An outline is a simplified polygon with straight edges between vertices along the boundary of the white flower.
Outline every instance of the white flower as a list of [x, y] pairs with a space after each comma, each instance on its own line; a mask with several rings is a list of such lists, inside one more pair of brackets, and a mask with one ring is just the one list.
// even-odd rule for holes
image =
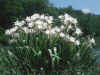
[[28, 27], [33, 27], [34, 26], [33, 22], [29, 22], [31, 23], [28, 23]]
[[48, 24], [45, 22], [44, 21], [43, 26], [47, 28]]
[[47, 29], [48, 27], [46, 23], [43, 23], [42, 25], [42, 29]]
[[36, 32], [34, 29], [28, 29], [28, 32], [31, 33]]
[[37, 25], [38, 29], [43, 29], [42, 25], [38, 25], [38, 27]]
[[56, 34], [55, 29], [51, 29], [50, 32], [52, 34]]
[[91, 40], [90, 38], [90, 43], [96, 44], [95, 43], [95, 41], [93, 37]]
[[77, 27], [75, 32], [78, 36], [79, 35], [83, 32], [78, 28]]
[[10, 35], [15, 32], [17, 32], [15, 31], [19, 28], [16, 26], [10, 29], [5, 31], [6, 36], [7, 35]]
[[55, 30], [53, 29], [49, 29], [51, 30], [46, 30], [45, 33], [48, 34], [56, 34]]
[[54, 52], [58, 51], [57, 50], [56, 46], [55, 48], [54, 46]]
[[70, 37], [69, 35], [68, 35], [65, 36], [68, 41]]
[[25, 23], [25, 21], [21, 21], [21, 24], [24, 25]]
[[45, 19], [46, 21], [50, 19], [49, 18], [48, 16], [45, 16]]
[[41, 19], [45, 19], [45, 15], [43, 13], [40, 17]]
[[72, 21], [73, 24], [77, 24], [78, 23], [77, 19], [74, 18]]
[[59, 35], [61, 36], [59, 37], [65, 37], [65, 35], [62, 31]]
[[50, 34], [50, 30], [46, 30], [45, 32], [46, 34]]
[[19, 21], [17, 20], [14, 24], [15, 26], [19, 26], [20, 27], [24, 25], [25, 23], [25, 21]]
[[45, 21], [49, 24], [51, 24], [53, 21], [53, 16], [40, 16], [43, 17]]
[[60, 25], [62, 26], [59, 28], [64, 29], [65, 28], [64, 25]]
[[69, 24], [69, 21], [68, 20], [64, 20], [65, 27], [66, 26], [70, 25]]
[[14, 25], [18, 26], [19, 24], [20, 26], [20, 22], [17, 20], [18, 21], [14, 22]]
[[63, 17], [63, 15], [61, 15], [57, 18], [60, 18], [61, 21], [64, 22], [65, 25], [69, 25], [67, 24], [71, 23], [76, 25], [78, 22], [76, 21], [78, 20], [72, 17], [66, 13]]
[[49, 18], [52, 22], [53, 20], [53, 16], [49, 16]]
[[26, 17], [26, 19], [24, 19], [28, 22], [31, 22], [31, 17]]
[[80, 41], [78, 40], [76, 40], [75, 43], [76, 45], [80, 45]]
[[79, 58], [80, 54], [78, 51], [76, 54]]
[[38, 19], [35, 23], [35, 24], [40, 25], [44, 24], [43, 23], [43, 21], [39, 20]]
[[11, 33], [9, 29], [5, 31], [6, 36], [7, 35], [11, 35]]
[[73, 37], [69, 37], [69, 39], [71, 42], [75, 42], [76, 39]]
[[60, 32], [60, 27], [59, 29], [56, 25], [56, 27], [54, 27], [54, 29], [56, 32]]
[[51, 20], [47, 20], [48, 24], [51, 24], [53, 22]]
[[26, 27], [21, 28], [23, 29], [25, 33], [29, 33], [29, 29]]
[[70, 24], [68, 27], [68, 30], [72, 28], [72, 26]]
[[27, 28], [28, 27], [23, 27], [22, 29], [26, 34], [36, 32], [35, 30]]
[[36, 13], [35, 14], [31, 16], [31, 20], [36, 20], [34, 19], [40, 18], [40, 15]]
[[63, 15], [58, 16], [59, 19], [62, 19], [63, 17]]
[[65, 15], [61, 15], [57, 17], [66, 25], [70, 24], [69, 23], [77, 25], [76, 24], [78, 23], [77, 19], [72, 17], [66, 13]]
[[70, 17], [71, 16], [66, 13], [65, 16], [64, 14], [65, 19], [69, 19]]
[[44, 70], [42, 66], [40, 69], [42, 72]]

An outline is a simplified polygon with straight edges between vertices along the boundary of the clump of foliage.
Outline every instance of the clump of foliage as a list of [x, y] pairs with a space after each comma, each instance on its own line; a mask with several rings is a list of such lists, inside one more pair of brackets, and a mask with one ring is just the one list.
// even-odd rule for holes
[[[94, 68], [95, 64], [95, 57], [93, 57], [92, 52], [93, 44], [95, 44], [95, 40], [89, 36], [82, 36], [83, 32], [81, 30], [78, 25], [77, 19], [76, 19], [72, 17], [66, 13], [66, 14], [58, 16], [58, 18], [54, 19], [53, 16], [50, 16], [42, 14], [34, 14], [31, 16], [26, 17], [26, 19], [19, 21], [17, 20], [14, 24], [13, 28], [11, 28], [5, 31], [6, 36], [9, 38], [8, 43], [9, 43], [9, 47], [5, 48], [2, 48], [1, 51], [5, 50], [6, 57], [4, 58], [3, 56], [2, 59], [4, 61], [0, 62], [4, 65], [0, 66], [0, 70], [1, 72], [2, 70], [1, 68], [4, 67], [4, 72], [9, 74], [15, 74], [20, 73], [18, 74], [22, 75], [34, 74], [34, 71], [37, 71], [37, 73], [43, 71], [46, 73], [44, 74], [49, 74], [53, 71], [61, 71], [62, 73], [60, 74], [63, 74], [63, 71], [70, 71], [71, 73], [71, 75], [80, 73], [76, 71], [81, 71], [84, 75], [85, 73], [85, 71], [90, 71]], [[59, 21], [59, 25], [55, 25], [58, 24], [58, 20]]]

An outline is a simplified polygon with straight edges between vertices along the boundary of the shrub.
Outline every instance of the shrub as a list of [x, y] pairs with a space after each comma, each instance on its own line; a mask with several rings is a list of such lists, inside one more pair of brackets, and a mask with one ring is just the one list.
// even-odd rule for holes
[[[40, 72], [42, 70], [46, 72], [46, 74], [51, 72], [54, 71], [61, 71], [65, 70], [70, 71], [72, 75], [76, 73], [77, 74], [76, 70], [77, 71], [81, 71], [84, 74], [85, 71], [89, 71], [94, 67], [95, 59], [91, 54], [92, 54], [92, 50], [90, 50], [94, 47], [92, 47], [95, 42], [96, 41], [92, 38], [88, 36], [83, 37], [82, 34], [82, 32], [78, 25], [78, 23], [76, 19], [67, 14], [58, 16], [57, 20], [52, 17], [54, 16], [50, 16], [42, 14], [35, 14], [31, 16], [30, 16], [25, 19], [21, 21], [16, 21], [14, 24], [13, 28], [6, 30], [5, 34], [9, 37], [9, 41], [8, 39], [9, 44], [9, 48], [7, 48], [8, 58], [10, 60], [6, 61], [12, 63], [12, 65], [13, 67], [11, 67], [10, 72], [14, 73], [15, 72], [21, 72], [22, 74], [23, 75], [33, 74], [35, 70]], [[54, 25], [56, 21], [58, 21], [62, 24], [60, 25]], [[11, 65], [11, 64], [7, 64], [10, 65]], [[10, 67], [9, 65], [8, 67]]]

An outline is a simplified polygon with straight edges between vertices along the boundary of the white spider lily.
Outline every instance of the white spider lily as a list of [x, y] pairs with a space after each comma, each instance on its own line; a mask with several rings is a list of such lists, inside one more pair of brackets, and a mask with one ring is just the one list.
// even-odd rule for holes
[[49, 18], [52, 22], [53, 20], [53, 16], [49, 16]]
[[26, 17], [26, 19], [24, 19], [28, 22], [31, 22], [31, 17]]
[[34, 25], [33, 21], [32, 23], [31, 21], [29, 24], [28, 22], [28, 27], [33, 27]]
[[50, 34], [50, 30], [46, 30], [45, 33], [49, 35]]
[[62, 26], [59, 28], [64, 29], [65, 28], [64, 25], [60, 25]]
[[15, 32], [17, 32], [15, 31], [19, 28], [16, 26], [10, 29], [5, 31], [6, 36], [7, 35], [10, 35]]
[[79, 51], [78, 53], [77, 51], [76, 56], [78, 56], [79, 58], [80, 54]]
[[50, 19], [47, 20], [48, 24], [51, 24], [52, 22], [52, 20], [48, 20]]
[[70, 17], [71, 16], [66, 13], [65, 16], [64, 14], [65, 19], [69, 19]]
[[43, 26], [41, 25], [36, 26], [39, 28], [37, 29], [43, 29]]
[[68, 27], [68, 30], [73, 28], [72, 27], [70, 24]]
[[73, 19], [72, 22], [73, 24], [77, 24], [78, 23], [77, 19]]
[[90, 38], [90, 43], [96, 44], [95, 43], [95, 41], [93, 37], [91, 40]]
[[78, 40], [76, 40], [75, 43], [76, 45], [80, 45], [80, 41]]
[[19, 21], [17, 20], [14, 24], [15, 26], [19, 26], [20, 27], [24, 25], [25, 23], [25, 21]]
[[45, 20], [48, 20], [49, 19], [48, 16], [45, 16]]
[[29, 33], [29, 29], [27, 27], [23, 27], [22, 29], [25, 33]]
[[53, 49], [56, 54], [57, 49], [55, 46], [54, 49]]
[[37, 25], [42, 25], [44, 23], [42, 22], [44, 21], [38, 20], [34, 23]]
[[6, 36], [7, 35], [11, 35], [11, 33], [9, 29], [5, 31]]
[[31, 16], [31, 20], [36, 20], [34, 19], [40, 18], [40, 15], [36, 13], [35, 14]]
[[56, 33], [55, 29], [51, 29], [50, 32], [52, 34], [56, 34]]
[[41, 19], [45, 19], [45, 15], [44, 14], [40, 16]]
[[54, 27], [54, 29], [56, 32], [60, 32], [60, 28], [56, 27]]
[[78, 36], [79, 35], [83, 32], [78, 28], [77, 27], [75, 32]]
[[65, 35], [62, 31], [59, 35], [61, 36], [59, 37], [65, 37]]
[[63, 15], [58, 16], [59, 19], [62, 19], [63, 17]]
[[75, 42], [76, 39], [73, 37], [69, 37], [69, 39], [71, 42]]

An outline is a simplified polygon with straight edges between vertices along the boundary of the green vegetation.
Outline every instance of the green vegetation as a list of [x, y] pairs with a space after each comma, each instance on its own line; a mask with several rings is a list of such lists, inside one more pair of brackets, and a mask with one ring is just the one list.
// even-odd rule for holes
[[95, 37], [96, 43], [96, 47], [94, 48], [99, 48], [100, 50], [100, 35], [99, 37]]
[[[69, 15], [68, 14], [57, 16], [60, 18], [55, 20], [57, 20], [58, 21], [53, 21], [56, 19], [51, 16], [47, 16], [43, 14], [42, 15], [38, 14], [35, 14], [31, 16], [26, 18], [22, 21], [16, 21], [16, 22], [11, 29], [6, 30], [6, 36], [9, 38], [8, 43], [8, 47], [1, 47], [0, 50], [2, 54], [0, 55], [2, 56], [0, 62], [1, 62], [0, 71], [3, 73], [7, 73], [5, 74], [10, 75], [16, 73], [23, 75], [30, 75], [34, 74], [34, 71], [36, 71], [39, 73], [42, 71], [44, 71], [44, 75], [51, 75], [52, 71], [60, 72], [60, 75], [64, 75], [63, 73], [64, 71], [68, 71], [71, 73], [64, 73], [69, 75], [71, 75], [79, 73], [76, 71], [80, 71], [83, 75], [87, 70], [89, 73], [93, 73], [91, 72], [98, 67], [95, 66], [97, 65], [96, 60], [96, 58], [93, 51], [92, 52], [93, 44], [95, 43], [92, 37], [88, 36], [82, 36], [82, 33], [80, 29], [77, 24], [77, 20]], [[60, 21], [61, 22], [61, 26], [58, 26], [58, 23], [54, 23]], [[31, 22], [31, 26], [30, 28], [30, 24]]]
[[[54, 69], [57, 71], [58, 69], [62, 70], [66, 70], [75, 71], [71, 73], [71, 75], [75, 74], [77, 69], [82, 71], [84, 74], [86, 70], [87, 71], [93, 70], [96, 64], [96, 59], [93, 54], [91, 50], [93, 48], [92, 46], [88, 46], [88, 39], [95, 37], [96, 41], [96, 47], [94, 48], [100, 48], [100, 23], [99, 18], [100, 20], [100, 15], [90, 14], [92, 13], [84, 14], [82, 11], [78, 10], [74, 10], [71, 6], [64, 8], [57, 8], [53, 7], [53, 5], [49, 3], [49, 0], [0, 0], [0, 74], [4, 74], [3, 73], [5, 70], [5, 75], [9, 75], [13, 74], [17, 75], [14, 73], [18, 71], [19, 75], [26, 75], [30, 74], [31, 75], [35, 69], [39, 71], [41, 71], [41, 67], [46, 71], [46, 75], [47, 73], [51, 73], [49, 72]], [[50, 37], [41, 32], [40, 32], [36, 34], [28, 34], [20, 33], [20, 39], [16, 38], [18, 42], [16, 43], [10, 43], [9, 45], [9, 41], [17, 41], [11, 38], [11, 36], [7, 36], [4, 34], [6, 29], [11, 28], [12, 28], [15, 21], [18, 20], [23, 20], [25, 17], [33, 15], [34, 13], [45, 14], [51, 16], [53, 16], [55, 19], [53, 24], [56, 26], [60, 27], [62, 24], [57, 18], [59, 15], [67, 13], [78, 20], [78, 24], [79, 28], [81, 28], [83, 32], [83, 35], [78, 37], [77, 37], [81, 42], [82, 44], [79, 46], [77, 46], [71, 42], [67, 41], [67, 43], [64, 39], [57, 37]], [[73, 34], [72, 33], [76, 30], [74, 29], [75, 30], [70, 30], [70, 33], [72, 37], [77, 36]], [[54, 56], [50, 57], [50, 54], [48, 49], [51, 49], [51, 55], [54, 54]], [[56, 52], [52, 51], [54, 50], [55, 47], [57, 50]], [[27, 24], [25, 21], [26, 25], [27, 25], [28, 21]], [[88, 36], [89, 34], [90, 36], [90, 37]], [[78, 38], [83, 38], [81, 39]]]

